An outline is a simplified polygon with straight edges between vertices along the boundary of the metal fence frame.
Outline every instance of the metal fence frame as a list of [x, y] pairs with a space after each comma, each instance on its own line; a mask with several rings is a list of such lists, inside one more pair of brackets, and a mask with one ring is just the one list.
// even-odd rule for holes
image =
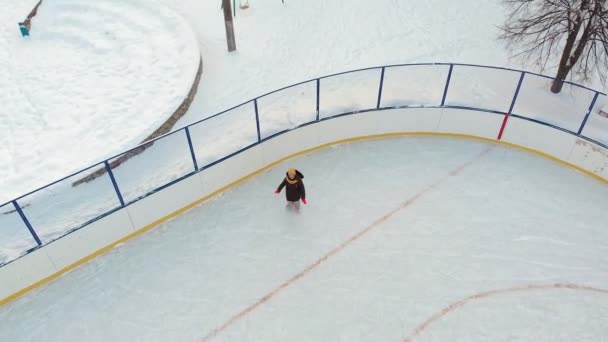
[[[26, 251], [18, 257], [0, 265], [2, 267], [37, 249], [69, 234], [115, 212], [195, 174], [211, 167], [266, 141], [292, 130], [323, 121], [364, 112], [404, 108], [449, 108], [470, 110], [505, 115], [497, 139], [501, 139], [509, 116], [529, 121], [568, 133], [608, 149], [606, 145], [581, 134], [584, 128], [599, 96], [607, 94], [570, 81], [562, 82], [595, 93], [577, 132], [535, 119], [512, 113], [520, 93], [522, 83], [526, 75], [532, 75], [554, 80], [549, 76], [527, 71], [501, 67], [471, 64], [451, 63], [411, 63], [407, 64], [394, 64], [357, 69], [332, 74], [300, 82], [265, 93], [252, 99], [153, 139], [128, 150], [110, 157], [101, 162], [80, 170], [0, 205], [2, 207], [12, 204], [37, 245]], [[69, 230], [56, 239], [43, 243], [19, 204], [19, 200], [100, 165], [104, 166], [110, 178], [120, 205], [80, 225]], [[193, 171], [139, 196], [130, 202], [125, 202], [119, 185], [115, 178], [109, 161], [137, 148], [163, 139], [174, 134], [182, 134], [186, 137], [193, 165]], [[257, 141], [208, 164], [202, 166], [198, 163], [190, 132], [190, 127], [214, 118], [249, 103], [253, 103], [255, 115], [257, 134]], [[446, 99], [449, 92], [453, 69], [457, 66], [501, 70], [521, 74], [508, 111], [504, 112], [477, 107], [446, 105]], [[385, 69], [393, 67], [406, 67], [409, 66], [449, 66], [441, 101], [440, 105], [410, 106], [381, 106]], [[258, 100], [272, 94], [310, 82], [316, 82], [316, 119], [272, 134], [263, 138], [261, 134], [258, 104]], [[359, 72], [369, 70], [380, 70], [380, 77], [376, 105], [372, 108], [367, 108], [320, 118], [320, 98], [321, 80], [336, 76]]]

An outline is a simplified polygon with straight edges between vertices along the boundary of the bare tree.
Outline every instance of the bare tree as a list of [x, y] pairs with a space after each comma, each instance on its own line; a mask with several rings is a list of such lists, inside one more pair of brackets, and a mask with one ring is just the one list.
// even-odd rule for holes
[[563, 82], [571, 71], [583, 81], [588, 79], [597, 74], [603, 83], [606, 79], [605, 73], [608, 68], [608, 0], [502, 0], [511, 9], [505, 24], [500, 27], [502, 31], [500, 38], [505, 40], [517, 57], [522, 57], [527, 61], [533, 60], [543, 71], [551, 59], [561, 53], [557, 73], [551, 87], [552, 93], [559, 93], [563, 87]]

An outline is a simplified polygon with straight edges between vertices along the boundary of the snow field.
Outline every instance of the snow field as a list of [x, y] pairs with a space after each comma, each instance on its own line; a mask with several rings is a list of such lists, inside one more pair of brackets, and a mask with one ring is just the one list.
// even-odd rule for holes
[[16, 24], [24, 19], [36, 2], [1, 0], [0, 5], [0, 72], [3, 76], [0, 82], [0, 132], [0, 156], [3, 166], [0, 170], [0, 203], [7, 201], [99, 161], [137, 144], [161, 125], [179, 106], [190, 89], [198, 67], [200, 56], [195, 37], [188, 24], [179, 14], [155, 0], [106, 0], [94, 1], [68, 0], [44, 1], [32, 21], [31, 36], [22, 39]]

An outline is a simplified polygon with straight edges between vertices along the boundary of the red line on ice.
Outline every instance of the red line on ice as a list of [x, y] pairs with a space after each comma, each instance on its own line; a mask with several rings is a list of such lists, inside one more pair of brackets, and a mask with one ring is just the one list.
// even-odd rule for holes
[[566, 289], [591, 292], [599, 293], [608, 295], [608, 290], [581, 285], [562, 283], [553, 283], [555, 284], [528, 285], [517, 287], [487, 291], [474, 294], [449, 305], [433, 315], [424, 322], [415, 328], [413, 332], [404, 339], [404, 342], [412, 342], [414, 338], [419, 335], [431, 325], [444, 317], [448, 314], [463, 307], [471, 302], [485, 298], [503, 294], [521, 292], [526, 292], [538, 290], [559, 289]]

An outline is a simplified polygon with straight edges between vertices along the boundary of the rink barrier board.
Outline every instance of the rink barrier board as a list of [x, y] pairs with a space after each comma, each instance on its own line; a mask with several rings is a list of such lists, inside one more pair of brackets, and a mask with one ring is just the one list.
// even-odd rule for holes
[[54, 266], [56, 270], [62, 270], [68, 267], [91, 254], [91, 251], [95, 251], [104, 246], [112, 244], [123, 237], [135, 232], [127, 210], [122, 209], [103, 219], [95, 222], [66, 236], [65, 239], [58, 239], [54, 243], [48, 244], [48, 248], [44, 248], [44, 250]]
[[443, 133], [452, 133], [472, 135], [489, 139], [494, 139], [497, 137], [505, 115], [490, 114], [482, 112], [475, 112], [458, 109], [444, 108], [439, 126], [437, 130]]
[[577, 140], [572, 150], [570, 158], [569, 158], [572, 163], [578, 165], [583, 166], [584, 169], [588, 170], [608, 180], [608, 150], [591, 143], [584, 140]]
[[507, 124], [507, 128], [504, 133], [502, 139], [515, 144], [529, 147], [533, 149], [543, 151], [560, 159], [568, 160], [573, 147], [577, 139], [575, 135], [565, 134], [552, 128], [514, 117], [510, 117]]
[[134, 230], [140, 227], [144, 227], [159, 220], [163, 220], [167, 213], [175, 212], [199, 199], [203, 191], [203, 187], [201, 182], [199, 173], [191, 176], [164, 189], [133, 203], [125, 208], [131, 220]]
[[[0, 269], [1, 306], [51, 281], [125, 242], [140, 235], [222, 193], [290, 159], [340, 144], [376, 139], [411, 136], [435, 136], [472, 139], [514, 147], [549, 159], [564, 164], [607, 184], [608, 180], [599, 173], [608, 151], [604, 148], [563, 132], [520, 119], [510, 118], [505, 130], [504, 141], [498, 141], [495, 137], [505, 116], [450, 108], [404, 108], [380, 110], [341, 116], [337, 119], [325, 120], [281, 133], [261, 143], [240, 151], [228, 158], [199, 172], [96, 221], [91, 224], [6, 265]], [[479, 122], [471, 121], [468, 125], [453, 119], [461, 115], [473, 121], [483, 117]], [[547, 140], [555, 142], [562, 150], [557, 150], [546, 144]], [[519, 129], [533, 131], [535, 135], [512, 132]], [[558, 157], [539, 150], [546, 147]], [[586, 166], [589, 170], [569, 161], [574, 160]], [[482, 136], [463, 133], [467, 129]], [[444, 132], [451, 129], [458, 132]], [[301, 150], [295, 153], [289, 153], [294, 150]], [[401, 131], [405, 128], [413, 131]], [[225, 184], [218, 188], [218, 184]]]

